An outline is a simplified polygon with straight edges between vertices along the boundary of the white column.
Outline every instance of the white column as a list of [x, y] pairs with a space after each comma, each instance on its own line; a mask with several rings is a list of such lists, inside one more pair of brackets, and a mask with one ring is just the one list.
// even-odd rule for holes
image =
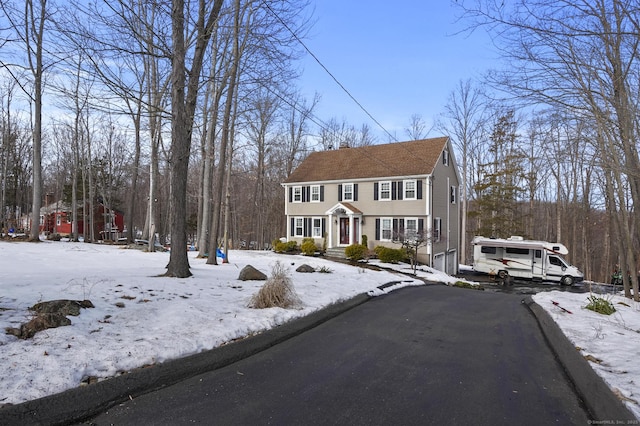
[[[427, 218], [427, 222], [424, 226], [429, 230], [429, 234], [433, 237], [433, 215], [431, 199], [432, 199], [432, 186], [431, 177], [427, 175], [426, 182], [424, 192], [425, 203]], [[431, 239], [427, 245], [426, 250], [432, 267], [432, 254], [433, 250], [432, 243]]]
[[328, 224], [328, 236], [327, 247], [330, 248], [334, 247], [333, 242], [333, 214], [329, 214], [328, 219], [329, 223]]
[[349, 214], [348, 216], [349, 220], [349, 229], [348, 227], [349, 235], [349, 245], [355, 244], [354, 243], [354, 239], [353, 224], [354, 219], [353, 214]]

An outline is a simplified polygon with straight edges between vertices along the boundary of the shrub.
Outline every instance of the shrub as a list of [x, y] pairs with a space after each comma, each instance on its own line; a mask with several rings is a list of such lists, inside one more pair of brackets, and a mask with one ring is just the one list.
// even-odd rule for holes
[[278, 241], [274, 241], [274, 251], [278, 253], [288, 253], [293, 252], [297, 249], [297, 245], [296, 241], [290, 241], [286, 242]]
[[313, 239], [311, 238], [304, 238], [301, 247], [301, 251], [304, 255], [313, 256], [318, 249]]
[[333, 270], [326, 266], [323, 266], [319, 268], [318, 267], [317, 272], [322, 273], [332, 273], [333, 271]]
[[464, 288], [478, 290], [484, 290], [484, 288], [478, 285], [475, 285], [468, 282], [460, 281], [456, 281], [453, 285], [453, 286], [461, 288]]
[[383, 246], [377, 246], [375, 249], [378, 258], [381, 262], [388, 263], [398, 263], [406, 259], [406, 252], [401, 249], [395, 249]]
[[362, 235], [362, 245], [366, 248], [368, 249], [368, 239], [367, 235]]
[[345, 252], [346, 257], [352, 261], [359, 261], [364, 259], [367, 250], [365, 246], [361, 244], [353, 244], [346, 247]]
[[296, 293], [288, 273], [288, 269], [281, 263], [277, 260], [272, 269], [272, 274], [258, 292], [252, 296], [251, 300], [248, 306], [252, 308], [260, 309], [273, 307], [288, 308], [294, 308], [300, 305], [301, 301]]
[[293, 252], [297, 250], [297, 242], [293, 240], [292, 241], [288, 241], [286, 244], [286, 251], [289, 252]]
[[617, 311], [610, 301], [603, 298], [592, 295], [588, 297], [589, 302], [586, 307], [588, 309], [601, 314], [610, 315]]

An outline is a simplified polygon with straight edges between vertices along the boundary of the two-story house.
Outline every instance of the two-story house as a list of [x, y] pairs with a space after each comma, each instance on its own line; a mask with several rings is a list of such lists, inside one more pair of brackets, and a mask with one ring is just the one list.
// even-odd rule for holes
[[413, 234], [425, 235], [426, 245], [419, 249], [418, 257], [421, 262], [451, 274], [458, 271], [458, 250], [460, 238], [460, 212], [458, 200], [459, 177], [450, 140], [447, 136], [428, 139], [325, 151], [311, 153], [284, 182], [287, 224], [287, 239], [301, 242], [304, 237], [313, 237], [319, 247], [326, 241], [327, 248], [342, 247], [362, 242], [362, 236], [366, 234], [369, 248], [381, 245], [399, 248], [398, 240], [408, 238]]

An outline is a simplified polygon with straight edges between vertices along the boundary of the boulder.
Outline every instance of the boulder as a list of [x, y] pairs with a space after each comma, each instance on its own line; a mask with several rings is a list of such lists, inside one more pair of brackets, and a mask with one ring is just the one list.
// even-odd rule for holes
[[306, 273], [312, 273], [316, 271], [312, 266], [305, 264], [303, 264], [296, 269], [297, 272]]
[[263, 281], [267, 279], [267, 276], [262, 272], [250, 265], [246, 265], [240, 272], [238, 279], [243, 281], [252, 280], [261, 280]]
[[94, 306], [91, 301], [87, 300], [80, 301], [74, 300], [55, 300], [51, 301], [47, 301], [36, 304], [29, 309], [36, 313], [33, 319], [17, 328], [5, 328], [6, 333], [10, 334], [22, 339], [32, 338], [37, 332], [52, 328], [71, 325], [71, 321], [65, 316], [69, 315], [78, 316], [81, 308], [93, 308]]
[[57, 313], [65, 316], [67, 315], [78, 316], [80, 313], [80, 308], [95, 308], [91, 301], [87, 300], [80, 301], [78, 300], [66, 300], [55, 300], [38, 303], [31, 307], [30, 310], [34, 311], [40, 314]]
[[37, 332], [47, 329], [70, 325], [71, 321], [63, 315], [58, 313], [47, 313], [45, 314], [39, 314], [27, 323], [21, 325], [19, 329], [15, 328], [7, 328], [6, 330], [7, 334], [11, 334], [19, 338], [24, 339], [32, 338]]

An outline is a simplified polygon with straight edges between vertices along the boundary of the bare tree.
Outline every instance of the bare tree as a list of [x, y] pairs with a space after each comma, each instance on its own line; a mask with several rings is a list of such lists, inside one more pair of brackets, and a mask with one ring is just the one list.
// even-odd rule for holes
[[405, 130], [408, 137], [412, 140], [418, 140], [426, 138], [429, 132], [427, 129], [427, 124], [423, 118], [420, 114], [413, 114], [410, 118], [409, 126]]
[[171, 95], [172, 115], [171, 132], [172, 138], [170, 163], [171, 167], [171, 195], [170, 204], [171, 226], [171, 243], [173, 248], [165, 275], [175, 277], [187, 277], [191, 275], [186, 249], [187, 245], [186, 225], [187, 183], [194, 115], [200, 87], [200, 77], [207, 48], [222, 6], [223, 0], [215, 0], [208, 10], [203, 0], [197, 11], [194, 27], [188, 32], [194, 34], [194, 46], [190, 62], [190, 69], [187, 69], [187, 44], [185, 38], [186, 25], [184, 0], [173, 0], [171, 16], [173, 48], [171, 82]]
[[[8, 38], [22, 45], [17, 49], [23, 49], [26, 56], [26, 63], [22, 65], [6, 63], [2, 63], [3, 67], [11, 72], [12, 76], [19, 82], [20, 86], [33, 104], [33, 111], [32, 115], [33, 123], [32, 135], [33, 141], [33, 191], [30, 238], [31, 241], [39, 241], [40, 210], [42, 203], [42, 113], [44, 91], [43, 87], [44, 79], [44, 72], [51, 67], [45, 64], [45, 59], [52, 60], [44, 57], [45, 45], [48, 41], [46, 34], [50, 29], [51, 20], [54, 13], [54, 6], [47, 3], [47, 0], [25, 0], [22, 9], [18, 9], [19, 3], [15, 5], [8, 2], [1, 2], [0, 6], [10, 25], [10, 30], [15, 36]], [[19, 69], [26, 69], [31, 76], [30, 87], [23, 84]]]
[[253, 108], [248, 108], [247, 113], [248, 135], [249, 143], [253, 150], [252, 157], [255, 163], [255, 184], [252, 195], [253, 202], [256, 214], [252, 215], [252, 231], [248, 236], [249, 241], [255, 240], [259, 247], [263, 247], [265, 242], [266, 198], [266, 173], [267, 157], [275, 141], [274, 130], [277, 124], [278, 98], [264, 90], [257, 93], [256, 98], [253, 102]]
[[449, 96], [442, 119], [438, 122], [437, 127], [450, 136], [454, 145], [460, 154], [462, 178], [461, 191], [461, 224], [460, 261], [464, 264], [467, 258], [467, 228], [469, 191], [477, 182], [471, 179], [473, 176], [472, 169], [476, 167], [483, 162], [477, 155], [480, 147], [486, 138], [487, 100], [478, 86], [474, 86], [471, 80], [459, 81], [454, 91]]
[[231, 150], [233, 122], [235, 118], [232, 114], [234, 110], [234, 103], [236, 100], [238, 80], [240, 73], [240, 65], [242, 57], [242, 47], [240, 38], [241, 34], [241, 18], [243, 18], [243, 10], [241, 6], [240, 0], [235, 0], [234, 4], [233, 19], [233, 34], [229, 78], [229, 86], [224, 106], [224, 110], [222, 118], [221, 135], [221, 139], [219, 153], [219, 163], [215, 179], [216, 185], [216, 190], [213, 195], [213, 206], [208, 247], [209, 256], [206, 263], [217, 265], [217, 251], [219, 242], [220, 228], [222, 213], [222, 204], [227, 156], [227, 149]]
[[308, 149], [307, 142], [309, 134], [309, 122], [313, 116], [313, 112], [320, 100], [320, 96], [316, 93], [311, 101], [307, 102], [299, 93], [293, 95], [290, 102], [286, 106], [284, 122], [284, 127], [281, 138], [280, 149], [284, 156], [284, 178], [290, 175]]

